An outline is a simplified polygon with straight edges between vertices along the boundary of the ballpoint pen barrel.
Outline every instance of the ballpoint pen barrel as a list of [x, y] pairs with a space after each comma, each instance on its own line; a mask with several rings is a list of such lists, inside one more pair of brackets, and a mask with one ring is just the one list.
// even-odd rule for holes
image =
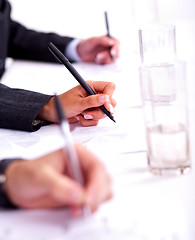
[[75, 150], [73, 142], [71, 137], [68, 123], [66, 121], [62, 121], [60, 127], [61, 125], [61, 130], [62, 134], [66, 140], [65, 144], [67, 153], [68, 153], [68, 159], [69, 159], [68, 163], [68, 167], [70, 176], [71, 177], [75, 180], [82, 185], [84, 185], [84, 179], [81, 171], [79, 162], [78, 157]]
[[[109, 28], [108, 15], [107, 17], [107, 12], [105, 12], [105, 21], [106, 25], [107, 35], [110, 39], [111, 37]], [[113, 55], [112, 55], [110, 51], [110, 58], [113, 60]], [[111, 52], [111, 47], [109, 47], [109, 52], [110, 50]]]
[[68, 160], [67, 162], [70, 176], [82, 185], [84, 185], [84, 181], [80, 167], [79, 161], [74, 146], [70, 132], [69, 124], [64, 111], [63, 110], [60, 101], [57, 96], [56, 94], [55, 96], [55, 101], [56, 109], [58, 116], [59, 119], [61, 132], [63, 137], [65, 141], [66, 146], [66, 150], [68, 157], [69, 162]]
[[96, 94], [88, 84], [86, 84], [86, 82], [78, 72], [77, 72], [75, 68], [73, 68], [71, 64], [69, 63], [71, 62], [67, 62], [65, 63], [64, 63], [66, 67], [71, 73], [80, 84], [85, 90], [89, 95], [94, 95]]
[[108, 20], [107, 12], [105, 12], [105, 20], [107, 32], [107, 36], [110, 37], [109, 25]]
[[[69, 125], [67, 121], [66, 122], [65, 120], [61, 122], [61, 131], [64, 138], [65, 139], [67, 140], [65, 144], [68, 157], [69, 161], [67, 161], [67, 166], [70, 177], [79, 183], [83, 186], [85, 184], [82, 172], [80, 166], [77, 154], [75, 150], [74, 146], [70, 133]], [[86, 217], [90, 215], [91, 211], [89, 207], [85, 205], [84, 204], [81, 208], [83, 217]]]
[[88, 84], [87, 85], [85, 81], [82, 77], [70, 63], [68, 59], [62, 54], [52, 42], [50, 42], [48, 47], [51, 52], [56, 58], [59, 62], [63, 63], [65, 67], [66, 67], [79, 83], [85, 90], [89, 95], [95, 95], [95, 93]]

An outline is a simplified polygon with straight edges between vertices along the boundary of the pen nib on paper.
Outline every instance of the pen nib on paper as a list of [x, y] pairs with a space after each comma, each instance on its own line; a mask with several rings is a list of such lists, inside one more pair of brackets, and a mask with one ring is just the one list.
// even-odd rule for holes
[[112, 119], [116, 124], [116, 122], [114, 118], [113, 116]]
[[116, 122], [113, 116], [109, 118], [111, 119], [111, 120], [116, 123]]

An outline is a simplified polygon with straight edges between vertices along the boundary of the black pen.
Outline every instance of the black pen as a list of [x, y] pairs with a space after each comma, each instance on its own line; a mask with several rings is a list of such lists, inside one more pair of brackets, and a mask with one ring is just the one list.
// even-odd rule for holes
[[[109, 27], [108, 16], [106, 10], [105, 13], [105, 20], [107, 32], [107, 35], [110, 39], [111, 37]], [[113, 58], [113, 57], [110, 51], [110, 56], [112, 60]], [[109, 47], [109, 50], [111, 50], [111, 47]]]
[[[67, 165], [67, 169], [68, 173], [72, 179], [84, 186], [84, 178], [82, 173], [81, 170], [77, 154], [74, 147], [73, 141], [71, 135], [68, 121], [65, 113], [62, 108], [60, 101], [56, 94], [54, 96], [55, 100], [55, 104], [58, 117], [60, 123], [60, 127], [63, 138], [65, 142], [67, 155], [68, 156]], [[83, 206], [82, 208], [83, 214], [84, 216], [88, 216], [90, 214], [90, 210], [87, 206]]]
[[[70, 72], [89, 95], [94, 95], [96, 94], [83, 78], [81, 76], [69, 61], [55, 45], [51, 42], [50, 42], [48, 46], [49, 49], [53, 55], [57, 58], [59, 62], [64, 64], [64, 65]], [[104, 105], [101, 105], [99, 108], [113, 121], [115, 122], [114, 118], [110, 112], [106, 109]]]

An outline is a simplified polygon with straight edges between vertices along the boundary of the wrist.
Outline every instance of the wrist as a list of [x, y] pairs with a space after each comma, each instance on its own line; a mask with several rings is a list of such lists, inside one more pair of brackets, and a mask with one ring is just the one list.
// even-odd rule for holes
[[43, 120], [55, 123], [57, 122], [55, 111], [54, 98], [55, 97], [51, 97], [51, 98], [43, 107], [37, 116], [37, 118]]
[[4, 208], [11, 209], [17, 208], [17, 206], [13, 203], [8, 195], [6, 187], [7, 177], [7, 171], [10, 167], [10, 166], [14, 164], [14, 162], [19, 161], [18, 159], [7, 159], [0, 161], [0, 208]]
[[71, 61], [76, 62], [81, 62], [82, 60], [78, 51], [78, 45], [79, 45], [81, 41], [82, 40], [77, 38], [75, 39], [74, 39], [70, 42], [66, 48], [65, 54], [67, 58]]

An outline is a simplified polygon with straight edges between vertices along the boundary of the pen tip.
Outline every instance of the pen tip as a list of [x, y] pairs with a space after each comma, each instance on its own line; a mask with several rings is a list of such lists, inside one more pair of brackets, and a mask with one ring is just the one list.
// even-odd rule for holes
[[110, 118], [112, 121], [116, 123], [116, 122], [113, 116], [111, 114]]

